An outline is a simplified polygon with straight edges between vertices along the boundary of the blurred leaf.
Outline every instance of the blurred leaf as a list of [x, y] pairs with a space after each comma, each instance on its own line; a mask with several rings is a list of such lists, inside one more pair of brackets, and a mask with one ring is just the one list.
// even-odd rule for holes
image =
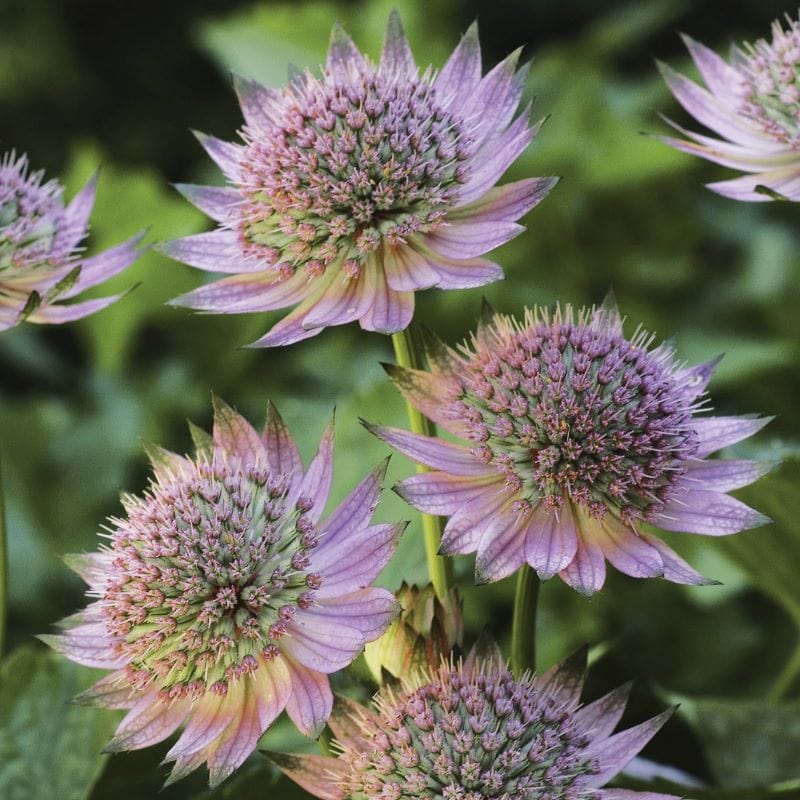
[[772, 597], [789, 612], [800, 627], [800, 525], [800, 495], [797, 490], [800, 483], [800, 457], [789, 457], [780, 468], [737, 493], [740, 498], [772, 518], [775, 524], [758, 530], [718, 539], [717, 545], [722, 551], [745, 569], [755, 584], [763, 591]]
[[0, 685], [0, 795], [6, 800], [30, 800], [34, 798], [57, 798], [61, 800], [82, 800], [87, 797], [102, 771], [108, 757], [100, 752], [112, 735], [116, 715], [105, 710], [90, 709], [68, 704], [69, 700], [93, 682], [92, 672], [59, 657], [54, 653], [25, 646], [11, 654], [2, 665]]
[[800, 779], [800, 702], [771, 704], [760, 701], [725, 699], [699, 699], [672, 697], [680, 703], [679, 713], [685, 718], [703, 744], [705, 755], [712, 773], [721, 786], [741, 788], [764, 787], [781, 782]]

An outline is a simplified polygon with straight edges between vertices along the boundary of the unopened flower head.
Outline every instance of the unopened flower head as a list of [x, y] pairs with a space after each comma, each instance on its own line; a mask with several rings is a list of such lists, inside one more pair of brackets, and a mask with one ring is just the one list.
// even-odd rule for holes
[[369, 643], [365, 649], [365, 660], [376, 682], [382, 683], [386, 673], [395, 678], [407, 676], [417, 670], [436, 667], [444, 658], [449, 658], [454, 649], [461, 646], [463, 635], [463, 619], [461, 602], [455, 589], [451, 589], [444, 601], [440, 600], [431, 584], [420, 587], [403, 583], [396, 595], [402, 610], [400, 614], [379, 638]]
[[502, 277], [500, 267], [479, 257], [524, 230], [515, 221], [541, 200], [555, 183], [553, 178], [532, 178], [493, 189], [496, 182], [535, 136], [539, 126], [529, 127], [527, 111], [514, 118], [524, 89], [526, 69], [517, 70], [518, 51], [482, 77], [477, 28], [472, 26], [440, 73], [418, 71], [396, 12], [390, 18], [381, 57], [377, 65], [361, 54], [341, 27], [334, 28], [327, 61], [319, 77], [306, 70], [277, 91], [247, 80], [236, 81], [245, 121], [242, 146], [203, 136], [201, 142], [227, 175], [228, 187], [180, 186], [187, 197], [221, 224], [216, 231], [167, 243], [162, 249], [170, 256], [199, 268], [234, 274], [174, 301], [201, 310], [235, 314], [298, 306], [255, 345], [283, 345], [315, 335], [325, 327], [358, 320], [362, 328], [389, 333], [405, 329], [413, 314], [415, 291], [429, 287], [454, 288], [478, 286]]
[[765, 201], [776, 198], [800, 201], [800, 22], [787, 17], [785, 28], [779, 20], [772, 24], [772, 42], [760, 38], [754, 45], [746, 44], [735, 50], [729, 63], [708, 48], [688, 37], [684, 40], [707, 88], [702, 87], [662, 64], [662, 72], [673, 94], [688, 112], [723, 140], [701, 135], [671, 124], [692, 141], [664, 137], [664, 141], [681, 150], [747, 173], [744, 177], [709, 184], [709, 188], [734, 199], [753, 201]]
[[[401, 689], [382, 688], [368, 710], [344, 699], [338, 703], [330, 722], [340, 751], [338, 759], [270, 754], [274, 761], [300, 785], [322, 800], [396, 800], [415, 797], [424, 800], [484, 800], [510, 798], [517, 800], [579, 800], [592, 797], [613, 800], [615, 791], [602, 789], [645, 745], [670, 716], [671, 710], [624, 732], [613, 733], [625, 707], [630, 685], [624, 686], [592, 704], [579, 708], [586, 655], [580, 654], [539, 677], [525, 675], [516, 680], [499, 657], [484, 661], [471, 657], [463, 664], [445, 663], [434, 671], [403, 683]], [[667, 799], [665, 795], [627, 792], [629, 800]]]
[[456, 351], [445, 347], [432, 355], [432, 372], [391, 368], [391, 374], [408, 399], [440, 426], [472, 443], [466, 447], [393, 429], [368, 426], [388, 443], [434, 470], [402, 481], [396, 489], [410, 504], [428, 513], [451, 515], [443, 534], [442, 553], [478, 552], [476, 573], [480, 581], [499, 580], [527, 562], [545, 579], [557, 573], [570, 585], [589, 595], [604, 585], [606, 559], [623, 572], [636, 577], [662, 576], [675, 582], [699, 583], [705, 580], [656, 537], [641, 529], [643, 521], [670, 530], [722, 536], [764, 523], [766, 518], [724, 493], [754, 481], [766, 468], [757, 462], [705, 460], [710, 453], [755, 433], [767, 420], [745, 417], [697, 417], [716, 361], [690, 368], [678, 364], [671, 345], [652, 347], [653, 337], [640, 330], [627, 340], [614, 303], [574, 315], [571, 308], [527, 311], [523, 322], [490, 313], [471, 343]]
[[65, 207], [62, 186], [55, 180], [43, 182], [43, 172], [30, 172], [26, 155], [18, 156], [12, 151], [0, 157], [0, 331], [26, 320], [37, 323], [63, 323], [84, 317], [114, 302], [119, 296], [95, 299], [69, 305], [59, 304], [116, 274], [132, 263], [137, 257], [136, 245], [140, 236], [93, 257], [83, 258], [80, 244], [86, 237], [96, 189], [96, 176]]
[[305, 472], [292, 438], [272, 406], [263, 436], [220, 400], [216, 402], [213, 438], [194, 428], [198, 455], [194, 461], [154, 447], [148, 448], [157, 475], [145, 496], [124, 498], [127, 517], [112, 520], [109, 546], [98, 554], [80, 557], [74, 564], [97, 599], [63, 635], [44, 638], [64, 655], [80, 663], [115, 670], [80, 698], [87, 702], [129, 710], [108, 749], [129, 751], [159, 742], [185, 723], [184, 731], [166, 757], [175, 762], [170, 783], [207, 762], [212, 785], [220, 782], [252, 752], [259, 737], [284, 708], [301, 731], [316, 737], [330, 712], [332, 698], [327, 675], [348, 665], [370, 640], [381, 634], [399, 609], [391, 592], [367, 587], [391, 556], [403, 525], [370, 525], [386, 464], [372, 472], [326, 521], [319, 522], [331, 482], [332, 428], [328, 428], [316, 457]]

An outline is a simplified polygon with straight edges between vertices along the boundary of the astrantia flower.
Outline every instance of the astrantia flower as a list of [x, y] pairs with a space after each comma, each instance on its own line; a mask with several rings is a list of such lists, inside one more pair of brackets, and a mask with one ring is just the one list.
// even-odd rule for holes
[[63, 306], [60, 301], [73, 298], [80, 292], [105, 280], [129, 266], [137, 257], [136, 245], [141, 235], [93, 257], [83, 258], [80, 244], [86, 237], [96, 189], [95, 175], [65, 208], [62, 187], [55, 179], [42, 183], [43, 171], [29, 173], [27, 156], [18, 157], [13, 151], [0, 158], [0, 330], [8, 329], [25, 320], [36, 323], [62, 323], [78, 319], [100, 310], [118, 299], [120, 295], [90, 300]]
[[201, 136], [201, 143], [227, 176], [228, 187], [179, 186], [188, 199], [220, 223], [218, 230], [164, 244], [164, 253], [200, 269], [233, 274], [173, 301], [198, 310], [225, 313], [259, 312], [298, 305], [255, 346], [283, 345], [313, 336], [326, 327], [358, 320], [363, 329], [390, 333], [405, 329], [413, 315], [415, 291], [435, 286], [446, 289], [480, 286], [503, 276], [500, 266], [478, 257], [509, 240], [524, 229], [515, 221], [540, 201], [555, 183], [554, 178], [532, 178], [493, 189], [496, 182], [536, 135], [539, 125], [528, 127], [528, 109], [515, 118], [528, 70], [517, 70], [517, 51], [482, 78], [477, 27], [471, 27], [441, 71], [419, 73], [397, 15], [391, 14], [379, 65], [361, 54], [341, 27], [334, 27], [327, 61], [319, 78], [306, 70], [279, 91], [243, 79], [235, 82], [245, 118], [241, 145]]
[[670, 89], [684, 108], [701, 123], [723, 138], [717, 139], [692, 132], [670, 123], [693, 141], [663, 137], [664, 141], [683, 151], [750, 174], [740, 178], [708, 184], [709, 189], [738, 200], [765, 201], [776, 194], [794, 201], [800, 200], [800, 23], [787, 17], [788, 29], [784, 30], [779, 21], [772, 23], [772, 43], [763, 39], [735, 51], [729, 63], [703, 45], [685, 36], [684, 40], [708, 89], [703, 88], [665, 65], [659, 65]]
[[470, 345], [431, 354], [432, 372], [391, 368], [395, 382], [410, 402], [443, 428], [473, 443], [463, 446], [391, 428], [369, 427], [389, 444], [433, 470], [402, 481], [396, 489], [411, 505], [427, 513], [451, 516], [444, 530], [441, 551], [446, 554], [477, 552], [476, 573], [480, 581], [496, 581], [528, 562], [544, 580], [558, 573], [566, 583], [589, 595], [604, 585], [607, 558], [618, 570], [635, 577], [663, 577], [679, 583], [701, 583], [705, 581], [659, 539], [639, 527], [643, 521], [668, 530], [711, 535], [730, 534], [765, 523], [766, 518], [724, 493], [750, 483], [766, 471], [764, 465], [751, 461], [707, 460], [708, 455], [757, 432], [768, 420], [751, 417], [696, 417], [716, 360], [691, 368], [680, 366], [667, 343], [650, 350], [652, 337], [639, 329], [630, 341], [623, 336], [621, 318], [611, 302], [605, 307], [580, 313], [575, 321], [571, 308], [527, 311], [523, 323], [502, 315], [488, 316]]
[[251, 754], [260, 736], [284, 708], [298, 728], [309, 736], [319, 735], [333, 704], [328, 674], [346, 667], [363, 649], [365, 642], [381, 634], [399, 609], [391, 592], [368, 587], [394, 551], [404, 524], [368, 524], [378, 501], [385, 464], [375, 469], [325, 521], [319, 522], [331, 483], [332, 427], [327, 429], [316, 457], [304, 472], [294, 441], [274, 408], [270, 407], [263, 436], [222, 402], [216, 402], [213, 438], [193, 428], [198, 451], [195, 461], [151, 446], [155, 480], [144, 497], [124, 497], [127, 518], [112, 520], [108, 547], [97, 554], [81, 556], [73, 562], [97, 600], [75, 618], [68, 618], [64, 634], [45, 638], [58, 651], [80, 664], [115, 670], [78, 699], [104, 707], [129, 709], [108, 748], [113, 751], [138, 749], [163, 740], [185, 722], [185, 729], [165, 758], [176, 763], [168, 782], [176, 781], [206, 761], [212, 786], [218, 784]]
[[667, 795], [602, 788], [633, 759], [672, 714], [670, 710], [627, 730], [612, 734], [622, 715], [630, 688], [629, 684], [582, 708], [579, 703], [585, 669], [585, 652], [535, 678], [525, 675], [516, 681], [500, 658], [481, 661], [472, 656], [457, 667], [446, 663], [433, 672], [404, 681], [401, 689], [381, 688], [370, 710], [340, 699], [330, 721], [340, 753], [338, 758], [270, 754], [275, 763], [301, 786], [322, 800], [398, 800], [415, 797], [424, 800], [622, 800], [667, 800]]

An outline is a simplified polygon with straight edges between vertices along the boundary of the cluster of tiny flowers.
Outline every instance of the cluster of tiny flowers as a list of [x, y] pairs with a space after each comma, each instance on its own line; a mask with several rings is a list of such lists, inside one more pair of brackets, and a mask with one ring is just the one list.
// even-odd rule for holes
[[226, 695], [229, 682], [259, 668], [259, 655], [270, 662], [279, 654], [275, 642], [286, 634], [286, 624], [293, 619], [298, 608], [309, 608], [323, 577], [307, 571], [310, 551], [318, 544], [313, 523], [304, 514], [313, 504], [304, 496], [287, 505], [288, 476], [271, 474], [263, 465], [250, 465], [239, 471], [217, 456], [214, 461], [194, 463], [185, 473], [154, 485], [144, 498], [126, 497], [124, 503], [128, 518], [118, 520], [110, 540], [113, 554], [101, 603], [108, 629], [118, 638], [120, 652], [129, 659], [126, 671], [132, 684], [142, 690], [154, 684], [166, 699], [206, 692]]
[[739, 68], [743, 76], [741, 113], [756, 122], [763, 131], [794, 150], [800, 149], [800, 23], [787, 17], [788, 29], [784, 29], [779, 21], [774, 22], [772, 28], [772, 43], [762, 39], [751, 45], [746, 45], [746, 53]]
[[362, 734], [374, 745], [370, 751], [346, 746], [341, 756], [349, 774], [341, 789], [355, 800], [399, 800], [403, 798], [440, 798], [444, 800], [486, 800], [499, 797], [508, 800], [570, 800], [586, 795], [575, 781], [598, 770], [597, 764], [581, 754], [590, 741], [579, 731], [569, 709], [560, 697], [543, 695], [528, 677], [517, 681], [504, 669], [464, 675], [459, 668], [449, 666], [439, 669], [421, 688], [396, 695], [387, 689], [377, 697], [378, 727], [362, 721]]
[[480, 461], [497, 466], [522, 510], [542, 500], [549, 509], [560, 510], [566, 497], [600, 518], [611, 508], [623, 521], [652, 520], [674, 493], [675, 482], [684, 472], [681, 465], [695, 454], [698, 440], [691, 427], [693, 401], [674, 381], [675, 358], [667, 346], [649, 352], [653, 337], [640, 330], [628, 341], [619, 330], [607, 328], [600, 317], [582, 312], [574, 322], [569, 307], [563, 316], [559, 308], [552, 317], [544, 310], [527, 311], [523, 323], [500, 317], [485, 337], [473, 338], [473, 349], [463, 348], [464, 360], [454, 372], [446, 414], [463, 422], [466, 436], [476, 444], [471, 451]]
[[13, 151], [0, 158], [0, 331], [27, 320], [37, 323], [61, 323], [80, 318], [99, 310], [114, 301], [117, 297], [102, 298], [69, 305], [53, 305], [58, 301], [70, 298], [119, 272], [135, 260], [138, 237], [90, 258], [82, 258], [80, 245], [87, 235], [89, 217], [94, 201], [96, 182], [94, 177], [68, 205], [64, 204], [62, 186], [55, 180], [43, 181], [44, 171], [30, 172], [27, 156], [18, 156]]
[[471, 149], [459, 119], [439, 105], [428, 76], [389, 80], [368, 63], [359, 72], [353, 64], [346, 80], [319, 80], [308, 71], [289, 85], [273, 112], [276, 124], [266, 129], [245, 125], [242, 133], [247, 145], [241, 161], [240, 186], [244, 197], [238, 225], [245, 253], [253, 252], [288, 278], [301, 266], [311, 278], [320, 275], [337, 259], [346, 277], [357, 278], [367, 255], [378, 249], [384, 239], [392, 245], [404, 244], [411, 234], [432, 231], [442, 223], [446, 210], [455, 200], [455, 190], [466, 178], [464, 163]]

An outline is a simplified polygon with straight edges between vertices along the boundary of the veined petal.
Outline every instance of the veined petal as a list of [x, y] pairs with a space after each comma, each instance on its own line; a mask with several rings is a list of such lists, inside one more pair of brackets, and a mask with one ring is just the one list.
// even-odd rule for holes
[[599, 523], [603, 534], [598, 536], [598, 543], [609, 562], [621, 572], [636, 578], [646, 578], [664, 576], [665, 566], [658, 550], [631, 528], [614, 518], [609, 511]]
[[689, 464], [683, 481], [692, 488], [721, 492], [728, 492], [749, 485], [764, 475], [770, 470], [772, 465], [768, 463], [749, 460], [734, 460], [721, 459], [717, 460], [706, 460]]
[[541, 675], [535, 678], [534, 683], [543, 696], [552, 698], [570, 710], [575, 708], [579, 703], [586, 675], [588, 649], [584, 645], [565, 659], [555, 665]]
[[40, 307], [26, 318], [28, 322], [39, 324], [61, 324], [74, 321], [96, 313], [121, 299], [125, 293], [94, 299], [68, 305], [45, 305]]
[[580, 778], [581, 785], [594, 788], [603, 786], [621, 771], [633, 759], [674, 713], [674, 709], [670, 709], [632, 728], [620, 732], [606, 739], [595, 740], [581, 754], [587, 759], [595, 759], [598, 763], [598, 771]]
[[76, 626], [59, 635], [43, 634], [37, 637], [65, 657], [81, 665], [109, 669], [115, 669], [125, 666], [129, 660], [128, 656], [120, 655], [116, 648], [114, 640], [109, 636], [104, 622]]
[[82, 260], [80, 266], [80, 272], [76, 281], [71, 287], [59, 295], [59, 299], [70, 299], [86, 289], [96, 285], [119, 273], [135, 261], [141, 253], [136, 248], [145, 233], [139, 233], [128, 240], [118, 245], [89, 258]]
[[341, 276], [330, 284], [327, 290], [303, 319], [303, 326], [312, 329], [344, 324], [348, 323], [360, 318], [369, 313], [370, 308], [374, 302], [373, 292], [368, 289], [369, 279], [363, 274], [355, 278]]
[[772, 417], [738, 416], [719, 416], [713, 417], [694, 419], [692, 425], [699, 438], [697, 457], [703, 458], [716, 451], [736, 443], [756, 433], [773, 419]]
[[334, 78], [344, 81], [350, 78], [352, 69], [362, 70], [366, 68], [366, 63], [362, 55], [342, 26], [338, 22], [333, 25], [326, 62], [326, 67]]
[[349, 538], [342, 538], [334, 545], [323, 549], [322, 543], [311, 555], [310, 569], [317, 571], [324, 575], [322, 587], [315, 592], [317, 600], [322, 600], [349, 594], [369, 586], [392, 557], [407, 522], [377, 524], [366, 528]]
[[450, 258], [431, 248], [427, 237], [417, 235], [409, 239], [408, 245], [423, 257], [439, 277], [436, 285], [443, 289], [472, 288], [485, 285], [503, 278], [504, 274], [502, 269], [496, 263], [480, 258]]
[[404, 330], [410, 323], [413, 316], [414, 306], [414, 292], [398, 291], [391, 288], [387, 282], [386, 275], [382, 264], [378, 264], [372, 257], [365, 266], [365, 271], [373, 270], [372, 280], [375, 288], [368, 309], [359, 319], [361, 329], [389, 334]]
[[429, 514], [443, 516], [453, 514], [466, 504], [482, 497], [488, 493], [502, 491], [504, 478], [494, 469], [490, 469], [485, 476], [475, 477], [454, 476], [444, 472], [437, 471], [418, 474], [402, 481], [393, 488], [408, 503], [419, 510]]
[[794, 201], [800, 200], [800, 164], [793, 164], [792, 166], [724, 181], [706, 184], [707, 188], [729, 198], [757, 202], [773, 200], [768, 195], [755, 190], [760, 186], [764, 186], [776, 193]]
[[582, 735], [591, 741], [608, 737], [613, 731], [621, 718], [628, 700], [632, 686], [632, 682], [628, 682], [595, 701], [577, 710], [574, 717], [576, 726]]
[[509, 499], [505, 493], [500, 492], [490, 494], [472, 501], [452, 515], [446, 524], [443, 533], [439, 551], [441, 555], [467, 554], [477, 550], [484, 534], [489, 526], [492, 518], [503, 510], [509, 504]]
[[722, 358], [722, 355], [711, 360], [695, 366], [683, 368], [676, 371], [674, 376], [676, 381], [689, 399], [693, 399], [704, 393], [712, 376], [714, 371]]
[[692, 490], [683, 495], [680, 495], [667, 504], [662, 512], [653, 523], [666, 530], [715, 536], [723, 536], [767, 524], [772, 520], [738, 500], [720, 492]]
[[388, 21], [380, 60], [379, 73], [386, 78], [406, 79], [415, 77], [418, 71], [397, 10], [392, 10]]
[[334, 418], [333, 415], [323, 434], [319, 447], [306, 472], [299, 487], [299, 494], [310, 500], [310, 506], [304, 513], [310, 521], [316, 523], [319, 519], [323, 511], [328, 498], [332, 481], [334, 429]]
[[133, 706], [117, 728], [114, 736], [105, 748], [103, 752], [116, 752], [140, 749], [162, 741], [174, 732], [185, 719], [189, 711], [189, 704], [187, 700], [180, 700], [169, 704], [159, 699], [156, 692], [151, 692], [143, 697]]
[[475, 571], [475, 584], [480, 584], [497, 581], [517, 571], [525, 562], [524, 547], [528, 516], [522, 516], [510, 508], [493, 517], [489, 525], [483, 533], [478, 544]]
[[448, 213], [448, 220], [454, 221], [467, 220], [484, 223], [497, 221], [504, 222], [512, 222], [518, 219], [540, 202], [559, 181], [559, 177], [544, 177], [540, 178], [530, 178], [491, 188], [477, 200], [465, 205], [459, 205]]
[[265, 428], [261, 436], [261, 440], [269, 465], [271, 473], [275, 475], [288, 475], [293, 483], [299, 484], [303, 475], [301, 458], [293, 438], [289, 430], [274, 404], [268, 401]]
[[230, 723], [240, 712], [240, 708], [244, 700], [244, 681], [237, 681], [229, 688], [227, 696], [222, 697], [207, 692], [193, 707], [189, 721], [179, 738], [165, 756], [165, 760], [172, 761], [199, 752], [209, 746], [227, 728]]
[[680, 35], [702, 77], [706, 84], [713, 94], [734, 107], [741, 102], [741, 98], [734, 89], [741, 83], [742, 74], [709, 48], [685, 34]]
[[233, 143], [226, 142], [195, 130], [195, 136], [208, 154], [222, 170], [226, 177], [233, 181], [238, 181], [240, 174], [240, 164], [244, 150], [243, 146]]
[[428, 467], [461, 476], [485, 476], [487, 472], [486, 464], [477, 460], [466, 448], [431, 437], [413, 433], [397, 428], [374, 425], [366, 422], [361, 422], [369, 431], [411, 459]]
[[714, 585], [720, 582], [705, 577], [695, 570], [662, 540], [641, 530], [638, 534], [658, 551], [664, 564], [664, 578], [675, 583], [687, 585]]
[[218, 222], [224, 222], [228, 220], [237, 206], [243, 202], [243, 198], [240, 192], [232, 187], [214, 186], [206, 186], [183, 183], [176, 183], [175, 187], [188, 201], [212, 219]]
[[78, 192], [66, 208], [64, 214], [66, 226], [65, 234], [66, 240], [64, 244], [65, 248], [71, 251], [82, 241], [88, 232], [89, 220], [95, 200], [99, 173], [96, 171], [82, 189]]
[[439, 272], [431, 266], [426, 258], [412, 247], [405, 245], [398, 246], [386, 246], [384, 253], [384, 267], [388, 286], [397, 291], [415, 291], [432, 287], [437, 285], [441, 279]]
[[110, 709], [130, 709], [137, 703], [142, 696], [142, 692], [133, 689], [123, 670], [118, 670], [109, 674], [94, 684], [88, 689], [80, 693], [73, 698], [72, 702], [79, 704], [85, 704]]
[[333, 629], [328, 620], [321, 620], [301, 612], [287, 626], [287, 635], [280, 640], [280, 648], [296, 661], [314, 671], [329, 674], [349, 666], [365, 645], [365, 636], [355, 628], [339, 623]]
[[575, 557], [569, 565], [558, 574], [570, 586], [588, 597], [601, 589], [605, 581], [606, 573], [605, 555], [598, 541], [599, 526], [596, 521], [588, 517], [581, 507], [573, 508], [573, 512], [576, 523], [577, 545]]
[[339, 787], [346, 777], [347, 773], [340, 759], [315, 755], [293, 755], [282, 753], [268, 752], [266, 756], [285, 774], [301, 787], [320, 800], [345, 800], [345, 794]]
[[315, 618], [321, 626], [328, 626], [333, 630], [340, 622], [356, 629], [363, 635], [366, 641], [372, 641], [384, 632], [393, 618], [397, 616], [401, 609], [393, 594], [385, 589], [375, 588], [367, 588], [347, 595], [320, 599], [317, 603], [302, 611], [302, 616]]
[[276, 123], [269, 111], [271, 106], [280, 102], [281, 96], [276, 90], [265, 86], [254, 80], [234, 75], [233, 82], [243, 115], [248, 125], [256, 129], [268, 130]]
[[525, 543], [525, 557], [529, 565], [534, 568], [541, 579], [546, 580], [565, 569], [574, 559], [578, 545], [578, 540], [570, 503], [565, 503], [558, 513], [549, 510], [540, 502], [536, 507], [528, 525]]
[[235, 232], [224, 229], [218, 229], [210, 232], [192, 235], [159, 244], [156, 249], [163, 254], [175, 260], [203, 270], [224, 273], [245, 273], [262, 272], [270, 265], [259, 259], [249, 258], [244, 255]]
[[213, 396], [214, 414], [213, 436], [215, 447], [229, 456], [238, 456], [245, 465], [249, 465], [266, 462], [266, 455], [261, 439], [250, 423], [218, 397]]
[[314, 738], [319, 736], [330, 716], [333, 704], [333, 697], [328, 676], [303, 666], [284, 655], [284, 661], [290, 673], [292, 684], [292, 691], [286, 706], [286, 710], [291, 720], [304, 735]]
[[425, 237], [431, 248], [449, 258], [456, 259], [467, 259], [481, 255], [513, 239], [525, 229], [515, 222], [492, 221], [484, 222], [466, 220], [461, 222], [444, 225]]
[[515, 81], [518, 63], [522, 48], [518, 48], [491, 69], [481, 80], [479, 84], [462, 106], [461, 113], [475, 141], [480, 143], [502, 126], [510, 107], [511, 115], [519, 103], [525, 82]]
[[472, 23], [458, 45], [433, 81], [433, 85], [436, 90], [437, 95], [445, 106], [452, 109], [459, 110], [465, 101], [475, 90], [481, 79], [481, 54], [477, 23]]

